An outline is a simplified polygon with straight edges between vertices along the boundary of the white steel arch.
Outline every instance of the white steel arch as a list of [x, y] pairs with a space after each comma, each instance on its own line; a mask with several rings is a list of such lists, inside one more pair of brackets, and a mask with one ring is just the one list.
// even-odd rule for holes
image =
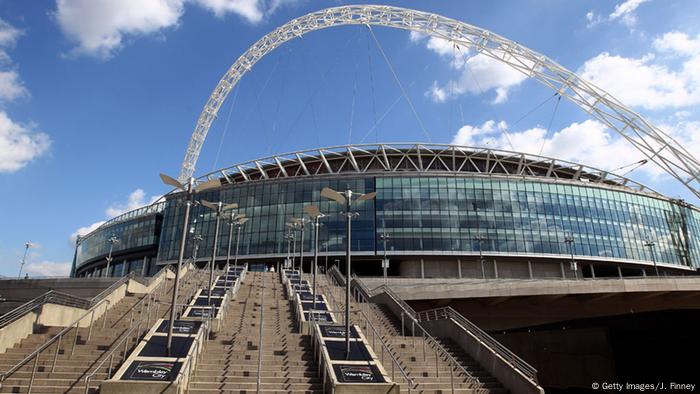
[[413, 31], [445, 39], [455, 44], [502, 62], [545, 85], [577, 105], [593, 117], [618, 133], [648, 158], [688, 188], [700, 199], [700, 164], [696, 158], [674, 139], [630, 109], [609, 94], [548, 58], [521, 45], [484, 29], [439, 15], [397, 7], [373, 5], [352, 5], [325, 9], [296, 18], [279, 27], [256, 42], [232, 65], [216, 86], [199, 117], [187, 149], [178, 180], [185, 182], [194, 174], [196, 162], [209, 129], [226, 97], [242, 76], [252, 68], [257, 61], [284, 43], [309, 32], [342, 25], [377, 25]]

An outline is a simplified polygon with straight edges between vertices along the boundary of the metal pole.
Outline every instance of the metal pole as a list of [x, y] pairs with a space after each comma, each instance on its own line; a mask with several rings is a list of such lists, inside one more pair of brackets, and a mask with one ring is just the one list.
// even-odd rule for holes
[[[25, 243], [25, 249], [21, 263], [20, 269], [18, 275], [18, 279], [20, 279], [23, 268], [26, 262], [26, 258], [28, 250], [32, 244], [30, 242], [26, 242], [28, 243]], [[76, 241], [76, 255], [77, 253], [77, 249], [78, 241]], [[79, 240], [79, 235], [78, 238]]]
[[240, 233], [242, 224], [238, 223], [237, 224], [237, 229], [236, 246], [235, 251], [234, 266], [236, 273], [237, 271], [237, 265], [239, 250]]
[[389, 238], [389, 234], [385, 232], [383, 232], [380, 236], [383, 242], [383, 259], [382, 263], [383, 271], [384, 283], [387, 284], [388, 282], [387, 274], [388, 266], [387, 268], [388, 263], [387, 258], [387, 241]]
[[109, 253], [107, 259], [106, 271], [104, 276], [107, 277], [111, 276], [109, 274], [110, 266], [112, 259], [112, 255], [113, 247], [114, 243], [112, 243], [110, 238], [110, 248]]
[[211, 307], [211, 297], [213, 278], [213, 273], [216, 257], [217, 257], [218, 241], [220, 222], [221, 212], [222, 214], [223, 203], [219, 201], [217, 205], [218, 207], [216, 213], [215, 233], [214, 238], [212, 254], [212, 258], [209, 267], [209, 279], [208, 290], [207, 305]]
[[652, 241], [645, 241], [644, 245], [648, 247], [650, 251], [650, 255], [654, 266], [656, 277], [660, 276], [655, 257], [654, 248], [653, 250], [655, 243]]
[[346, 225], [347, 236], [346, 249], [346, 300], [345, 311], [345, 337], [346, 359], [349, 359], [350, 353], [350, 301], [351, 289], [350, 285], [351, 279], [351, 228], [352, 214], [351, 210], [352, 206], [352, 192], [349, 188], [345, 193], [346, 201], [346, 214], [347, 218]]
[[226, 266], [229, 266], [230, 262], [231, 254], [231, 250], [233, 231], [234, 223], [233, 218], [234, 220], [234, 214], [232, 211], [231, 216], [231, 220], [229, 223], [228, 245], [227, 250]]
[[327, 273], [328, 269], [328, 243], [326, 240], [325, 245], [325, 253], [326, 251], [325, 258], [325, 269], [324, 273]]
[[292, 267], [292, 271], [295, 271], [295, 266], [296, 246], [296, 237], [295, 233], [291, 233], [293, 234], [292, 239], [292, 259], [291, 263]]
[[191, 199], [193, 192], [193, 180], [190, 178], [186, 198], [186, 205], [184, 221], [182, 231], [180, 249], [178, 258], [177, 269], [175, 276], [175, 280], [172, 291], [171, 306], [168, 328], [167, 345], [167, 354], [172, 355], [172, 341], [173, 327], [175, 319], [176, 305], [177, 301], [179, 280], [181, 273], [181, 268], [185, 251], [185, 244], [188, 231], [189, 216], [192, 202]]
[[313, 291], [312, 295], [313, 299], [312, 308], [314, 311], [316, 308], [316, 281], [318, 253], [319, 223], [320, 216], [315, 216], [314, 249], [314, 258], [312, 271], [313, 279]]
[[300, 223], [300, 229], [301, 233], [300, 242], [300, 263], [299, 267], [300, 275], [300, 280], [303, 280], [303, 268], [304, 246], [304, 236], [305, 222], [303, 218]]

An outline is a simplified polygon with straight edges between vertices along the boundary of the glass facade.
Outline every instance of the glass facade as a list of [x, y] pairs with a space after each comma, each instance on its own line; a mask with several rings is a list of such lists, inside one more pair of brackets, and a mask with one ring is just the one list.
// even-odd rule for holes
[[[563, 241], [568, 234], [573, 237], [573, 253], [578, 256], [649, 261], [653, 259], [660, 263], [699, 267], [700, 214], [696, 209], [666, 200], [623, 190], [600, 187], [593, 184], [555, 183], [548, 179], [538, 180], [500, 177], [450, 176], [432, 175], [368, 176], [304, 177], [238, 183], [197, 195], [196, 199], [239, 203], [240, 209], [236, 212], [246, 214], [251, 220], [241, 228], [240, 256], [263, 257], [267, 254], [286, 254], [285, 224], [292, 217], [303, 217], [303, 206], [313, 203], [330, 216], [321, 220], [320, 240], [327, 243], [329, 251], [344, 251], [344, 218], [337, 203], [320, 197], [320, 190], [327, 186], [340, 191], [348, 187], [359, 193], [378, 192], [376, 201], [369, 201], [355, 207], [359, 215], [353, 222], [352, 250], [382, 254], [382, 243], [377, 236], [385, 231], [392, 236], [388, 248], [394, 252], [409, 255], [415, 252], [442, 254], [478, 253], [480, 246], [485, 253], [569, 256], [571, 247]], [[158, 261], [171, 261], [177, 258], [185, 205], [175, 197], [167, 202], [159, 248]], [[200, 258], [212, 255], [215, 213], [199, 204], [191, 210], [191, 232], [204, 236], [197, 253]], [[225, 256], [228, 243], [228, 225], [222, 221], [219, 239], [218, 256]], [[304, 250], [311, 251], [311, 226], [307, 226]], [[186, 258], [192, 255], [191, 237], [187, 237]], [[654, 240], [653, 248], [645, 247], [645, 240]]]
[[[306, 217], [303, 212], [304, 205], [315, 204], [328, 216], [322, 219], [319, 239], [327, 244], [329, 251], [345, 251], [345, 219], [339, 212], [344, 209], [337, 203], [320, 196], [321, 188], [328, 187], [340, 191], [350, 188], [353, 192], [364, 193], [374, 192], [374, 178], [368, 178], [300, 179], [277, 181], [244, 183], [198, 194], [195, 200], [220, 201], [240, 204], [236, 212], [246, 214], [250, 219], [242, 228], [239, 249], [241, 255], [287, 254], [287, 241], [283, 238], [287, 230], [286, 223], [293, 217]], [[167, 203], [160, 242], [158, 260], [165, 261], [178, 259], [179, 244], [184, 218], [185, 206], [180, 199], [171, 199]], [[352, 211], [360, 213], [352, 222], [352, 250], [373, 252], [375, 248], [374, 201], [367, 201], [356, 205]], [[191, 231], [203, 237], [198, 250], [198, 257], [211, 256], [215, 231], [216, 215], [213, 210], [197, 204], [191, 211]], [[220, 226], [217, 256], [226, 255], [229, 237], [229, 227], [223, 219]], [[304, 250], [312, 251], [312, 226], [307, 223], [304, 234]], [[185, 256], [190, 258], [194, 247], [189, 236]], [[300, 246], [300, 233], [297, 232], [297, 252]], [[232, 252], [235, 248], [236, 233], [234, 229]]]
[[[78, 270], [84, 264], [99, 258], [103, 258], [107, 256], [109, 252], [110, 246], [109, 238], [113, 236], [119, 239], [119, 243], [115, 243], [113, 249], [113, 255], [123, 252], [140, 248], [157, 247], [159, 237], [161, 228], [160, 224], [161, 220], [160, 214], [150, 214], [150, 215], [138, 217], [127, 221], [122, 221], [98, 230], [81, 239], [80, 245], [78, 246], [76, 258], [76, 266]], [[125, 269], [114, 266], [112, 270], [115, 276], [121, 273], [126, 274]], [[123, 262], [115, 260], [115, 264]]]

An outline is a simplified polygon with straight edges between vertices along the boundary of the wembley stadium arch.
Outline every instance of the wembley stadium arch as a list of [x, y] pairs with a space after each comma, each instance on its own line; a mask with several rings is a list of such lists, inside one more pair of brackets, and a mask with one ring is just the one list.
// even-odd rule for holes
[[534, 79], [572, 102], [614, 131], [646, 156], [650, 160], [688, 188], [694, 195], [700, 198], [700, 162], [686, 149], [670, 136], [627, 107], [608, 93], [548, 58], [517, 43], [487, 30], [436, 14], [398, 7], [375, 5], [351, 5], [330, 8], [310, 13], [290, 21], [261, 38], [233, 63], [221, 79], [207, 101], [198, 119], [186, 151], [179, 176], [180, 182], [187, 182], [194, 174], [197, 160], [209, 130], [222, 104], [235, 85], [262, 58], [283, 44], [307, 33], [331, 27], [347, 25], [383, 26], [413, 31], [447, 40], [458, 46], [463, 47], [497, 60]]

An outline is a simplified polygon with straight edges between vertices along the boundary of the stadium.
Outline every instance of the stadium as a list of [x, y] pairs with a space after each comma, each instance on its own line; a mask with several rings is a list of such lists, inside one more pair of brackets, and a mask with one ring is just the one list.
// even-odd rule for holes
[[693, 386], [698, 370], [691, 360], [700, 352], [698, 311], [700, 307], [700, 211], [693, 204], [666, 196], [621, 175], [556, 158], [487, 148], [425, 143], [384, 143], [336, 146], [290, 152], [239, 163], [195, 177], [195, 167], [208, 132], [228, 94], [257, 61], [286, 42], [313, 31], [347, 25], [392, 27], [447, 40], [507, 65], [544, 85], [617, 133], [665, 173], [700, 198], [700, 163], [686, 148], [607, 93], [547, 57], [489, 31], [440, 15], [390, 6], [348, 5], [313, 12], [291, 20], [260, 39], [233, 63], [216, 86], [196, 122], [177, 180], [161, 174], [161, 181], [175, 188], [152, 204], [120, 215], [77, 239], [70, 278], [3, 280], [2, 295], [12, 300], [0, 316], [1, 392], [138, 392], [319, 392], [526, 393], [593, 392], [613, 382], [641, 385], [652, 377], [658, 384]]
[[[219, 179], [221, 187], [197, 194], [195, 199], [238, 204], [237, 212], [251, 219], [241, 227], [239, 242], [227, 223], [221, 220], [216, 263], [221, 266], [231, 259], [238, 243], [238, 259], [254, 267], [256, 263], [284, 262], [289, 252], [288, 223], [292, 217], [303, 218], [305, 205], [316, 204], [325, 215], [319, 233], [319, 262], [334, 264], [345, 259], [345, 220], [336, 204], [319, 196], [323, 187], [362, 193], [377, 192], [376, 200], [357, 207], [359, 215], [353, 222], [352, 248], [355, 259], [354, 272], [361, 276], [380, 276], [384, 245], [381, 234], [388, 234], [386, 254], [390, 261], [389, 276], [417, 278], [516, 278], [645, 276], [694, 274], [699, 266], [700, 216], [697, 207], [662, 195], [634, 181], [581, 164], [512, 152], [444, 145], [416, 144], [382, 144], [335, 147], [289, 153], [234, 165], [200, 177], [200, 181]], [[133, 271], [141, 274], [156, 273], [163, 265], [176, 263], [184, 209], [182, 193], [169, 193], [161, 202], [120, 215], [79, 240], [75, 262], [75, 276], [121, 276]], [[211, 260], [217, 213], [199, 204], [192, 211], [191, 235], [186, 246], [186, 255], [202, 266]], [[312, 230], [308, 225], [304, 239], [304, 268], [309, 271], [314, 246]], [[110, 273], [106, 273], [110, 236], [122, 241], [113, 245]], [[301, 236], [297, 234], [294, 249], [299, 259]]]

